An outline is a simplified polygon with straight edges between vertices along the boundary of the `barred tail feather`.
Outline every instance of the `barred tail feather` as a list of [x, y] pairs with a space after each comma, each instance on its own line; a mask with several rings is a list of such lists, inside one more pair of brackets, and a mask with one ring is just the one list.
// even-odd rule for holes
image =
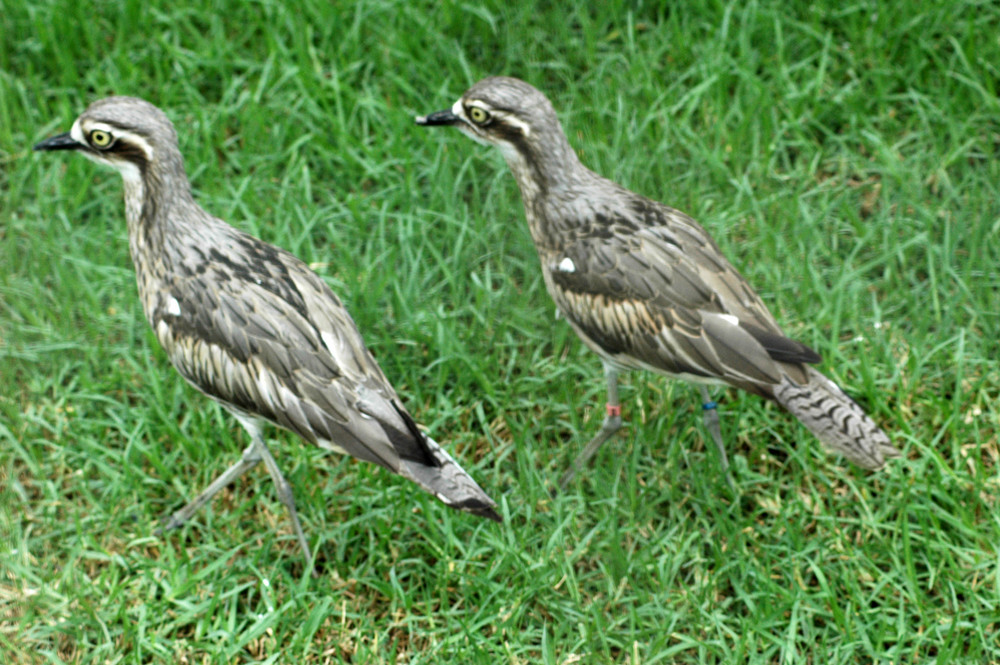
[[829, 379], [812, 368], [808, 368], [809, 383], [802, 385], [797, 384], [787, 378], [773, 390], [775, 400], [801, 421], [828, 449], [842, 454], [854, 463], [865, 468], [875, 470], [884, 467], [887, 458], [896, 457], [901, 454], [890, 442], [886, 434], [865, 413], [862, 408]]
[[450, 507], [498, 522], [503, 522], [502, 517], [496, 512], [496, 504], [450, 455], [433, 440], [426, 436], [426, 443], [438, 466], [432, 466], [403, 458], [401, 462], [400, 474], [416, 483]]

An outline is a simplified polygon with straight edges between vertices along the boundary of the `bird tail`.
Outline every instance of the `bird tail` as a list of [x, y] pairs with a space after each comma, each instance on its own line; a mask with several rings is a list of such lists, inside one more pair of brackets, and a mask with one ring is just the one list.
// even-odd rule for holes
[[857, 465], [874, 470], [882, 468], [888, 458], [896, 457], [901, 454], [890, 442], [888, 437], [862, 409], [834, 383], [825, 376], [812, 368], [807, 368], [808, 384], [797, 384], [787, 377], [774, 390], [774, 399], [810, 429], [828, 449], [842, 454]]
[[400, 474], [416, 483], [448, 506], [499, 522], [503, 521], [496, 509], [496, 504], [441, 446], [429, 437], [424, 436], [427, 447], [438, 466], [432, 466], [405, 458], [401, 459]]

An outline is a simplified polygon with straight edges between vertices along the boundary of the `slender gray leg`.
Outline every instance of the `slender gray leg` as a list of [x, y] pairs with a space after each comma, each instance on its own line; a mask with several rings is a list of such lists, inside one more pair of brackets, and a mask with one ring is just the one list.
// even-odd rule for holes
[[289, 511], [295, 533], [306, 559], [306, 563], [313, 576], [317, 575], [313, 565], [313, 558], [302, 528], [297, 512], [291, 487], [281, 472], [264, 441], [259, 423], [254, 419], [237, 412], [232, 413], [251, 436], [252, 442], [244, 451], [241, 459], [222, 474], [191, 502], [168, 518], [164, 520], [165, 524], [157, 533], [176, 528], [182, 525], [220, 490], [262, 461], [275, 484], [279, 498]]
[[699, 385], [701, 395], [703, 403], [703, 411], [705, 424], [712, 438], [719, 453], [727, 482], [731, 488], [736, 489], [729, 473], [729, 463], [727, 454], [723, 443], [717, 410], [716, 402], [712, 400], [708, 391], [704, 385]]
[[606, 408], [606, 415], [600, 431], [586, 446], [573, 462], [568, 470], [564, 473], [559, 482], [559, 487], [564, 490], [572, 480], [577, 472], [583, 468], [604, 442], [619, 430], [622, 426], [621, 409], [619, 401], [617, 381], [618, 377], [618, 371], [606, 362], [604, 367], [607, 384], [608, 400]]
[[238, 478], [261, 461], [262, 457], [259, 452], [257, 439], [255, 439], [244, 451], [241, 459], [234, 464], [216, 479], [192, 501], [183, 508], [164, 518], [162, 527], [155, 532], [158, 535], [181, 526], [219, 491]]
[[313, 566], [313, 558], [298, 516], [291, 486], [280, 471], [275, 460], [257, 433], [257, 439], [261, 445], [262, 459], [275, 484], [279, 498], [289, 511], [294, 531], [305, 556], [307, 565], [314, 577], [318, 575]]

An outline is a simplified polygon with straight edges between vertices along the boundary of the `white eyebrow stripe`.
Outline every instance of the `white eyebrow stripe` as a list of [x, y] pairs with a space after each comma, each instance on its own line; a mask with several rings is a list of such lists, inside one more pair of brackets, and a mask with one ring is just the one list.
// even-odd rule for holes
[[122, 129], [97, 121], [91, 121], [88, 125], [88, 132], [95, 130], [101, 130], [113, 135], [114, 136], [120, 136], [125, 133]]
[[519, 128], [524, 136], [526, 137], [530, 136], [531, 130], [530, 125], [526, 123], [511, 113], [503, 113], [501, 116], [505, 124]]
[[142, 136], [128, 132], [123, 132], [119, 130], [119, 137], [128, 137], [129, 141], [141, 149], [145, 155], [147, 161], [153, 161], [154, 151], [151, 145]]
[[[144, 154], [147, 161], [153, 161], [154, 151], [150, 143], [142, 136], [133, 132], [102, 122], [94, 120], [86, 120], [86, 135], [95, 130], [104, 131], [119, 140], [124, 139], [129, 143], [139, 148]], [[85, 136], [85, 129], [78, 118], [72, 127], [70, 134], [73, 139], [85, 145], [90, 145]]]

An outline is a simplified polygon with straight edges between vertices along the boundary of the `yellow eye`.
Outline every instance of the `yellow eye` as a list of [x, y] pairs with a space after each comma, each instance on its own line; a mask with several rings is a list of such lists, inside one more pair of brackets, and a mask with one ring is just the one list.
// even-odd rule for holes
[[110, 133], [102, 130], [92, 130], [89, 136], [91, 144], [98, 148], [106, 148], [112, 143], [112, 137]]
[[490, 117], [489, 113], [483, 109], [478, 107], [469, 107], [468, 112], [469, 116], [472, 121], [477, 124], [482, 125], [489, 121]]

